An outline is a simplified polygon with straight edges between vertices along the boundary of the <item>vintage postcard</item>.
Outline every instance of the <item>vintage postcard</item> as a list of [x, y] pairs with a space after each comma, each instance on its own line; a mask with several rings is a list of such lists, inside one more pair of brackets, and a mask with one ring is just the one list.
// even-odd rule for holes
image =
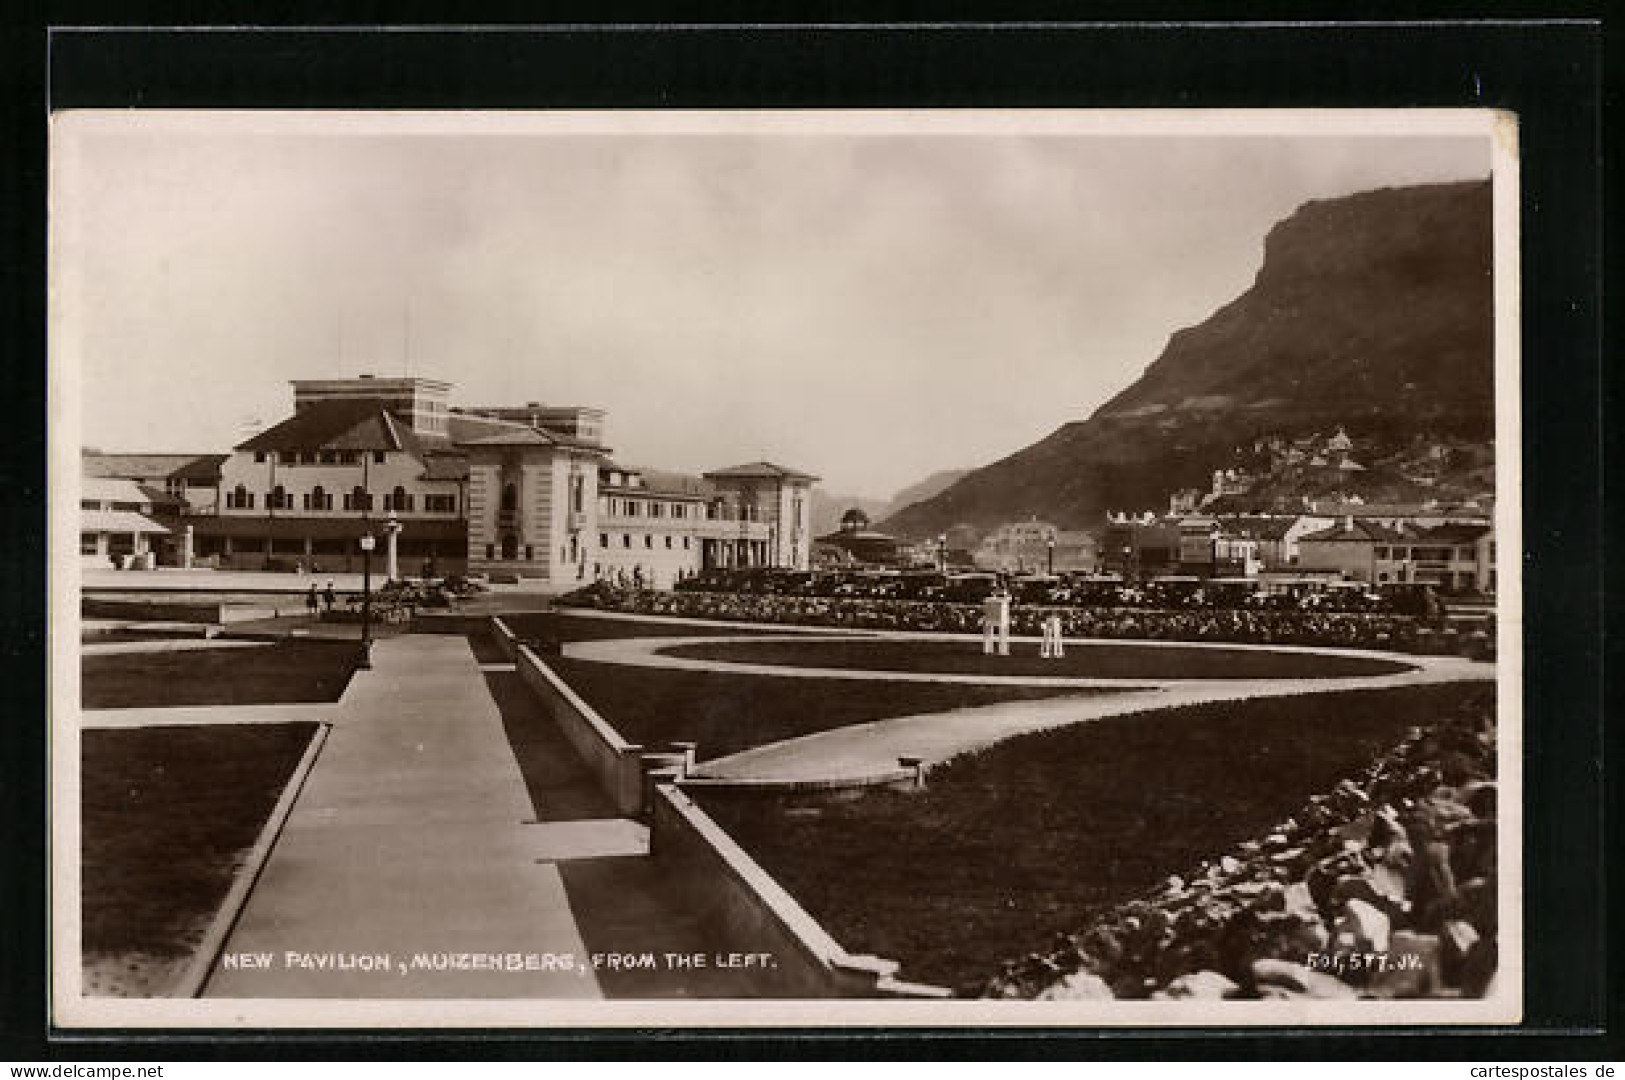
[[51, 125], [52, 1019], [61, 1028], [1419, 1025], [1514, 1022], [1522, 1017], [1517, 119], [1485, 110], [443, 113], [58, 112]]

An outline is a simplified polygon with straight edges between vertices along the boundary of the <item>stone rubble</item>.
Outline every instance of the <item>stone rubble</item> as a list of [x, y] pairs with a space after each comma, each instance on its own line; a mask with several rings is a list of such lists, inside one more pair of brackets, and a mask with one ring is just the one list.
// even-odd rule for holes
[[967, 988], [973, 996], [1031, 999], [1367, 999], [1482, 997], [1495, 977], [1497, 940], [1495, 730], [1494, 717], [1482, 708], [1411, 731], [1358, 778], [1346, 779], [1261, 837], [1167, 881], [1155, 893], [1108, 910], [1080, 933], [1060, 935], [1050, 951], [1009, 962], [982, 986]]

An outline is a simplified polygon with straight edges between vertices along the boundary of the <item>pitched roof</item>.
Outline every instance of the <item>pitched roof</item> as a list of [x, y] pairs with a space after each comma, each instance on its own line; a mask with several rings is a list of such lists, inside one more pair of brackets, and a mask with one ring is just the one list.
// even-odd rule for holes
[[821, 478], [763, 460], [710, 471], [703, 474], [705, 478], [744, 479], [758, 478], [762, 479], [795, 480], [813, 482]]
[[1429, 541], [1460, 543], [1475, 542], [1492, 531], [1487, 524], [1465, 524], [1447, 523], [1428, 529], [1418, 531], [1420, 538]]
[[423, 457], [425, 467], [421, 479], [429, 480], [465, 480], [469, 474], [467, 455], [458, 451], [444, 450], [432, 450]]
[[662, 494], [701, 498], [708, 498], [716, 494], [715, 486], [703, 478], [672, 471], [622, 466], [622, 471], [636, 473], [642, 477], [643, 489]]
[[172, 532], [170, 528], [137, 512], [110, 510], [81, 510], [79, 529], [88, 532], [102, 532], [159, 534]]
[[406, 427], [375, 401], [332, 399], [310, 403], [286, 420], [238, 445], [235, 449], [255, 452], [285, 450], [312, 451], [325, 449], [370, 451], [375, 450], [398, 451], [406, 448], [401, 433]]
[[545, 430], [519, 422], [466, 413], [452, 413], [447, 416], [448, 442], [458, 445], [553, 445], [586, 450], [607, 454], [611, 449], [598, 443], [570, 437], [555, 431]]
[[229, 455], [222, 454], [195, 454], [139, 453], [115, 454], [87, 450], [82, 453], [82, 466], [84, 477], [94, 477], [156, 480], [157, 479], [184, 478], [190, 480], [218, 480], [221, 465]]
[[1297, 516], [1282, 516], [1221, 519], [1221, 531], [1229, 536], [1268, 541], [1282, 540], [1297, 520]]
[[152, 497], [148, 490], [134, 480], [114, 477], [87, 477], [81, 483], [81, 498], [86, 501], [115, 502], [142, 504], [151, 504]]
[[1354, 518], [1351, 522], [1337, 524], [1325, 529], [1299, 537], [1299, 543], [1312, 542], [1365, 542], [1384, 543], [1402, 541], [1407, 538], [1404, 531], [1390, 529], [1373, 520]]

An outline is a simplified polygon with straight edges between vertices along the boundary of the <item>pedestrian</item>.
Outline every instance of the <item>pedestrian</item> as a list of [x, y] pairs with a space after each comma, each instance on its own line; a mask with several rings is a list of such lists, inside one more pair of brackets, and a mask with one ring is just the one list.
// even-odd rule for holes
[[1062, 622], [1059, 614], [1050, 614], [1043, 622], [1043, 640], [1041, 648], [1041, 657], [1046, 658], [1061, 658], [1064, 654], [1064, 649], [1062, 635]]
[[987, 655], [1009, 655], [1010, 598], [1001, 586], [985, 599], [983, 607], [983, 652]]
[[313, 617], [317, 616], [319, 612], [319, 602], [317, 585], [313, 582], [310, 586], [306, 598], [306, 604], [309, 614]]
[[327, 613], [331, 613], [334, 607], [336, 600], [335, 590], [333, 581], [329, 579], [326, 584], [324, 595], [325, 604]]

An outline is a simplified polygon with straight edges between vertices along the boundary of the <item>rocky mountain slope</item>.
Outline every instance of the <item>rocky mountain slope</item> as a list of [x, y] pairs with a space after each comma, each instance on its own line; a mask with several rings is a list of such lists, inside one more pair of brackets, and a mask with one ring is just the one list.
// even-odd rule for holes
[[1488, 180], [1387, 189], [1308, 203], [1271, 230], [1253, 287], [1198, 326], [1178, 331], [1138, 380], [1084, 421], [1067, 424], [1036, 444], [965, 476], [937, 495], [907, 507], [879, 526], [905, 536], [927, 536], [960, 522], [986, 528], [1037, 513], [1065, 527], [1094, 527], [1106, 509], [1165, 509], [1169, 492], [1186, 487], [1208, 488], [1212, 469], [1226, 466], [1238, 448], [1266, 435], [1297, 437], [1344, 427], [1379, 455], [1427, 435], [1488, 444], [1494, 432], [1491, 190]]

